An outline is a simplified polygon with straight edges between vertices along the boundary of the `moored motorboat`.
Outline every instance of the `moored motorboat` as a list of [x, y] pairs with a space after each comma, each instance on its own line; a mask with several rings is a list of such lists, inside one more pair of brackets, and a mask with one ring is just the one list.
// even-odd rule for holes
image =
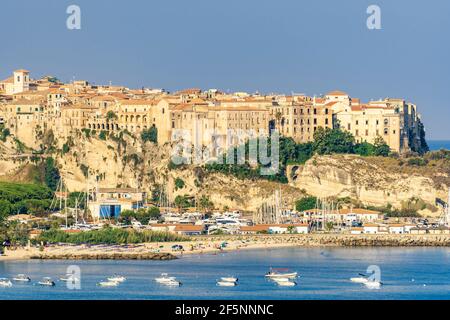
[[288, 282], [292, 280], [288, 278], [272, 278], [271, 280], [275, 281], [276, 282]]
[[357, 283], [367, 283], [369, 280], [367, 278], [363, 277], [352, 277], [354, 278], [350, 278], [350, 281]]
[[119, 282], [115, 281], [102, 281], [97, 284], [98, 286], [107, 287], [114, 287], [119, 285]]
[[180, 282], [176, 280], [171, 280], [162, 282], [160, 283], [167, 286], [181, 286], [181, 282]]
[[12, 287], [12, 284], [10, 280], [5, 278], [0, 278], [0, 287]]
[[176, 277], [170, 276], [169, 277], [167, 273], [162, 273], [160, 277], [155, 278], [155, 281], [159, 283], [162, 283], [176, 280]]
[[221, 280], [219, 281], [230, 282], [237, 282], [238, 280], [238, 278], [234, 277], [221, 277]]
[[368, 281], [363, 284], [369, 289], [380, 289], [382, 284], [381, 282], [377, 281]]
[[218, 286], [231, 287], [236, 286], [236, 282], [226, 281], [218, 281], [217, 284]]
[[39, 285], [44, 286], [55, 286], [55, 284], [52, 280], [52, 279], [48, 277], [44, 277], [41, 281], [38, 282]]
[[297, 285], [297, 283], [293, 281], [276, 281], [277, 285], [282, 286], [288, 287], [292, 287]]
[[32, 280], [29, 277], [23, 274], [19, 274], [13, 278], [12, 279], [13, 281], [22, 282], [29, 282]]
[[108, 281], [123, 282], [127, 279], [123, 276], [117, 275], [114, 276], [110, 277], [107, 278]]
[[286, 269], [274, 269], [270, 268], [270, 271], [264, 276], [272, 279], [277, 278], [287, 278], [292, 279], [297, 277], [297, 272], [280, 272], [282, 271], [286, 271]]

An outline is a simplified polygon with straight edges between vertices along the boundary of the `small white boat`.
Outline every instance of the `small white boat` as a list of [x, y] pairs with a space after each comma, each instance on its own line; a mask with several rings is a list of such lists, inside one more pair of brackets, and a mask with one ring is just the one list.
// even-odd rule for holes
[[113, 281], [117, 282], [121, 283], [119, 282], [123, 282], [127, 279], [123, 276], [117, 275], [110, 277], [107, 278], [108, 281]]
[[276, 281], [277, 285], [281, 286], [290, 287], [296, 286], [297, 283], [293, 281]]
[[66, 282], [79, 281], [79, 279], [72, 274], [66, 274], [66, 275], [59, 278], [60, 281]]
[[234, 277], [221, 277], [221, 280], [219, 281], [228, 282], [237, 282], [238, 280], [238, 278]]
[[167, 273], [162, 273], [160, 277], [155, 278], [155, 281], [159, 283], [163, 283], [176, 280], [176, 277], [171, 276], [169, 277]]
[[350, 278], [350, 281], [357, 283], [367, 283], [369, 280], [367, 278], [363, 277], [352, 277], [354, 278]]
[[181, 286], [181, 282], [180, 282], [176, 280], [171, 280], [169, 281], [165, 281], [160, 283], [163, 284], [167, 286]]
[[102, 281], [97, 284], [98, 285], [104, 287], [114, 287], [119, 285], [119, 282], [113, 281]]
[[382, 284], [381, 282], [377, 281], [368, 281], [363, 284], [369, 289], [380, 289]]
[[29, 277], [23, 274], [19, 274], [13, 278], [12, 279], [13, 281], [22, 282], [29, 282], [32, 280]]
[[273, 269], [271, 268], [269, 272], [264, 276], [272, 279], [277, 278], [287, 278], [292, 279], [297, 277], [297, 272], [285, 272], [283, 273], [278, 271], [281, 269]]
[[55, 286], [55, 284], [52, 280], [51, 278], [47, 277], [44, 278], [40, 281], [38, 283], [39, 285], [44, 286]]
[[12, 287], [12, 284], [10, 280], [5, 278], [0, 278], [0, 287]]
[[292, 280], [288, 278], [272, 278], [271, 280], [275, 281], [276, 282], [288, 282]]
[[217, 284], [219, 286], [229, 287], [236, 286], [236, 282], [226, 281], [218, 281]]

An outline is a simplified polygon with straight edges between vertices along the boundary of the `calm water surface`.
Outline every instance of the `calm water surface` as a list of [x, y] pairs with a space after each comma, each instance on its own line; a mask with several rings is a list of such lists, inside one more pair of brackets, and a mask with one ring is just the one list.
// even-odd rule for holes
[[[65, 260], [43, 261], [34, 260], [0, 262], [0, 277], [11, 277], [19, 273], [25, 273], [33, 279], [31, 284], [15, 284], [10, 288], [0, 288], [0, 299], [188, 299], [450, 299], [450, 248], [288, 248], [267, 250], [245, 250], [220, 254], [186, 255], [177, 260], [167, 261], [69, 261]], [[286, 267], [296, 271], [301, 275], [297, 287], [279, 287], [263, 277], [270, 267]], [[368, 290], [363, 285], [350, 282], [349, 278], [366, 271], [368, 265], [378, 265], [381, 269], [381, 276], [384, 286], [379, 290]], [[67, 266], [74, 264], [80, 266], [82, 272], [81, 283], [81, 290], [68, 290], [64, 282], [56, 281], [60, 275], [65, 274]], [[180, 287], [172, 288], [157, 284], [153, 279], [164, 271], [174, 276], [184, 284]], [[129, 279], [118, 287], [104, 288], [95, 285], [100, 281], [116, 273], [124, 275]], [[239, 278], [239, 285], [235, 287], [216, 287], [216, 278], [233, 274]], [[56, 282], [56, 287], [43, 287], [33, 284], [43, 276], [51, 276]]]

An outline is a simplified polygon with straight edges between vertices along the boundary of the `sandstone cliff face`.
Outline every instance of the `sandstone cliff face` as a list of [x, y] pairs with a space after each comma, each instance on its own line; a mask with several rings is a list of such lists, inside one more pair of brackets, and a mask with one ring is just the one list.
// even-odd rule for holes
[[447, 173], [428, 168], [422, 172], [418, 172], [412, 168], [403, 168], [397, 163], [397, 159], [367, 158], [351, 155], [335, 155], [316, 157], [306, 162], [305, 166], [292, 166], [288, 167], [289, 183], [296, 188], [305, 189], [308, 193], [318, 197], [348, 197], [358, 200], [366, 205], [384, 207], [389, 204], [396, 208], [401, 208], [404, 203], [412, 198], [418, 198], [431, 205], [435, 204], [435, 198], [446, 199], [449, 177]]
[[[218, 210], [224, 207], [253, 211], [274, 194], [275, 190], [280, 190], [285, 207], [293, 207], [296, 200], [307, 194], [322, 197], [349, 198], [362, 204], [385, 208], [389, 204], [399, 209], [412, 198], [421, 199], [429, 208], [433, 209], [436, 198], [447, 199], [447, 188], [450, 184], [450, 173], [447, 167], [443, 167], [433, 163], [424, 167], [412, 167], [400, 164], [400, 160], [384, 158], [366, 158], [350, 155], [317, 156], [300, 166], [288, 166], [289, 184], [283, 184], [261, 180], [243, 180], [221, 174], [208, 174], [200, 167], [188, 166], [180, 169], [168, 170], [171, 145], [158, 146], [150, 142], [143, 144], [140, 139], [126, 134], [119, 140], [109, 138], [103, 141], [97, 137], [86, 137], [82, 132], [77, 132], [70, 136], [71, 144], [69, 151], [62, 155], [60, 151], [52, 155], [56, 160], [69, 191], [83, 191], [88, 187], [126, 187], [139, 188], [149, 192], [157, 185], [163, 186], [171, 196], [172, 202], [177, 195], [208, 196]], [[29, 157], [16, 157], [13, 142], [4, 143], [0, 142], [0, 179], [7, 180], [26, 181], [30, 174], [32, 163]], [[60, 137], [56, 142], [56, 148], [60, 150], [70, 137]], [[184, 188], [176, 190], [174, 180], [179, 177], [186, 183]], [[424, 211], [426, 215], [432, 212]]]

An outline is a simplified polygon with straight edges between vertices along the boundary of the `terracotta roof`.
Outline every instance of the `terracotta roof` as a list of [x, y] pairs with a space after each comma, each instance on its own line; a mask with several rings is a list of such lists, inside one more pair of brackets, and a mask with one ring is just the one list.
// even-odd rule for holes
[[176, 225], [174, 231], [202, 231], [204, 230], [204, 226], [200, 225]]
[[380, 214], [382, 213], [378, 211], [363, 209], [355, 208], [353, 209], [340, 209], [339, 212], [341, 214], [347, 214], [351, 213], [358, 214]]
[[336, 90], [334, 91], [332, 91], [326, 94], [328, 96], [348, 96], [348, 94], [342, 91]]

